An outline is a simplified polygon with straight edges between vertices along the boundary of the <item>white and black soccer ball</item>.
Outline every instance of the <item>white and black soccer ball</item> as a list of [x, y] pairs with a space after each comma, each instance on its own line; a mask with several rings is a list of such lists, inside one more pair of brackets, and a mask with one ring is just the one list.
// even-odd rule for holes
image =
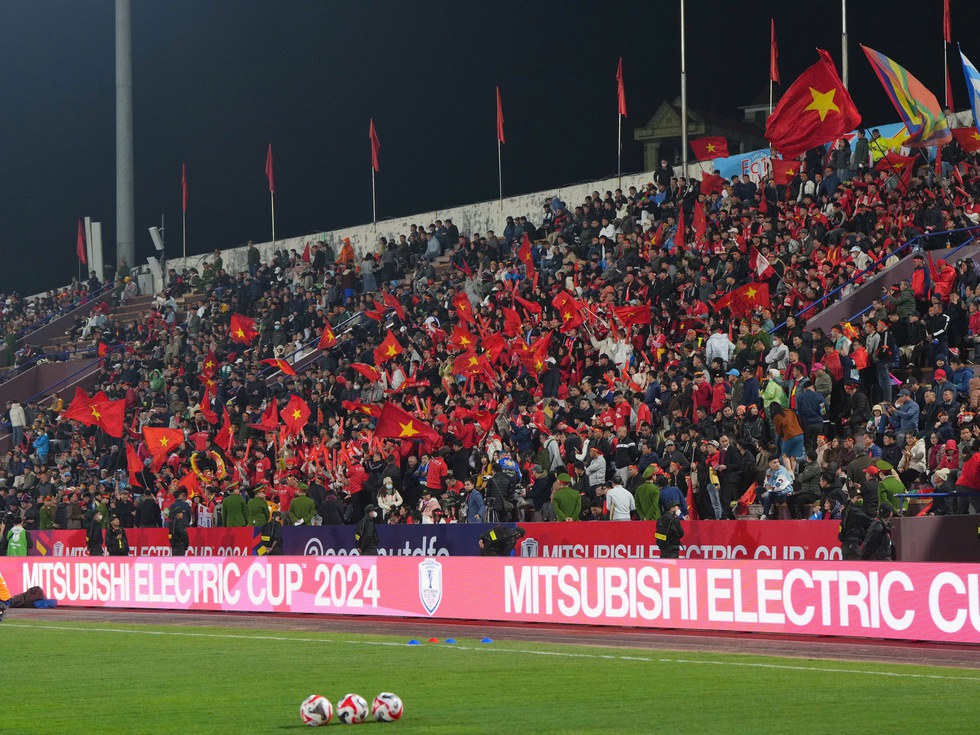
[[396, 694], [389, 692], [382, 692], [374, 698], [372, 706], [372, 715], [377, 722], [393, 722], [399, 719], [403, 713], [403, 704], [401, 699]]
[[333, 717], [333, 707], [330, 701], [322, 695], [314, 694], [305, 699], [300, 706], [300, 714], [302, 722], [309, 726], [314, 727], [327, 725]]
[[336, 711], [339, 720], [346, 724], [359, 724], [365, 722], [369, 712], [366, 700], [359, 694], [352, 693], [347, 694], [338, 701]]

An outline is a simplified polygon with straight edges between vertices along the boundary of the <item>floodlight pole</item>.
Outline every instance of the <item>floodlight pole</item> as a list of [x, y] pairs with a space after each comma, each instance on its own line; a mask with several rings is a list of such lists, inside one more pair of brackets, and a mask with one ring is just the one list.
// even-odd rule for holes
[[682, 150], [682, 160], [683, 176], [687, 177], [688, 151], [687, 100], [686, 75], [686, 56], [685, 33], [685, 0], [680, 0], [681, 70], [681, 116]]
[[115, 53], [116, 117], [116, 212], [117, 266], [123, 259], [131, 269], [135, 263], [134, 179], [133, 131], [132, 120], [132, 87], [131, 0], [115, 0]]

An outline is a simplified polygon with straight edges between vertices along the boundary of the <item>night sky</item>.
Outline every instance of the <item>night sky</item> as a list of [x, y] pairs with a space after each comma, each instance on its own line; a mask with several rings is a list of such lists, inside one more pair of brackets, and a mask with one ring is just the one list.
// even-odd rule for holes
[[[274, 144], [278, 236], [285, 237], [365, 223], [371, 218], [369, 118], [373, 116], [382, 145], [378, 187], [379, 219], [497, 197], [494, 86], [501, 85], [507, 138], [503, 154], [505, 196], [616, 173], [616, 63], [623, 56], [629, 118], [624, 123], [624, 172], [642, 168], [642, 150], [632, 139], [632, 127], [644, 125], [660, 103], [679, 94], [679, 0], [543, 3], [502, 1], [481, 3], [308, 0], [133, 0], [133, 52], [137, 259], [153, 253], [147, 229], [166, 215], [168, 253], [180, 255], [180, 163], [189, 169], [188, 252], [193, 254], [270, 239], [269, 197], [264, 172], [266, 145]], [[5, 2], [0, 13], [0, 86], [5, 114], [0, 118], [3, 166], [0, 227], [0, 291], [32, 292], [68, 283], [78, 269], [74, 254], [77, 219], [86, 215], [102, 221], [106, 262], [115, 262], [114, 4], [112, 0]], [[690, 105], [734, 116], [768, 86], [769, 18], [775, 16], [784, 86], [817, 59], [813, 47], [825, 47], [840, 64], [840, 3], [688, 0], [688, 85]], [[943, 100], [942, 0], [894, 0], [887, 5], [851, 0], [849, 7], [851, 93], [868, 126], [898, 120], [858, 45], [863, 42], [902, 63]], [[954, 42], [980, 23], [980, 2], [952, 0]], [[954, 51], [949, 58], [958, 109], [966, 103], [962, 72]], [[980, 64], [980, 42], [964, 41], [964, 51]]]

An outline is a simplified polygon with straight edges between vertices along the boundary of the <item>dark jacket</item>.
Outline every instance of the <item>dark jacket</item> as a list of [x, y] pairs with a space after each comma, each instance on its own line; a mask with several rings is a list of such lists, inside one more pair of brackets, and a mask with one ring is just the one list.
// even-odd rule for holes
[[147, 497], [138, 504], [136, 511], [136, 525], [140, 528], [153, 528], [162, 526], [162, 516], [160, 508], [155, 499]]
[[356, 546], [361, 555], [376, 555], [378, 552], [378, 544], [379, 540], [374, 520], [369, 513], [365, 513], [358, 524], [355, 533], [355, 540]]
[[679, 520], [675, 514], [670, 512], [666, 512], [657, 520], [656, 541], [662, 555], [671, 558], [676, 558], [680, 548], [680, 542], [684, 535], [684, 531]]
[[280, 521], [273, 519], [261, 526], [260, 533], [260, 540], [266, 555], [282, 555], [282, 525]]
[[869, 527], [861, 548], [861, 560], [892, 560], [891, 528], [886, 521], [880, 518], [876, 518]]
[[128, 556], [130, 549], [125, 530], [121, 525], [118, 529], [115, 529], [111, 527], [105, 533], [105, 543], [109, 556]]
[[174, 556], [181, 556], [185, 554], [189, 544], [186, 515], [179, 518], [173, 518], [170, 525], [169, 536], [172, 552]]
[[91, 555], [101, 555], [103, 544], [103, 534], [102, 521], [93, 518], [90, 523], [86, 536], [86, 543]]
[[325, 499], [318, 507], [317, 512], [321, 517], [322, 521], [322, 525], [342, 525], [344, 522], [344, 506], [342, 501], [337, 497], [335, 493], [329, 492]]

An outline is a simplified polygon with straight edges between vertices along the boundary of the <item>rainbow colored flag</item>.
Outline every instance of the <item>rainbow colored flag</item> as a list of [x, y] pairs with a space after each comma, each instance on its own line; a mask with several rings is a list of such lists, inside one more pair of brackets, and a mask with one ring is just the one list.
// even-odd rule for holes
[[909, 133], [909, 137], [901, 144], [910, 147], [925, 147], [945, 144], [951, 140], [951, 134], [937, 99], [928, 89], [905, 69], [889, 58], [863, 45], [862, 48], [896, 110], [899, 114]]

